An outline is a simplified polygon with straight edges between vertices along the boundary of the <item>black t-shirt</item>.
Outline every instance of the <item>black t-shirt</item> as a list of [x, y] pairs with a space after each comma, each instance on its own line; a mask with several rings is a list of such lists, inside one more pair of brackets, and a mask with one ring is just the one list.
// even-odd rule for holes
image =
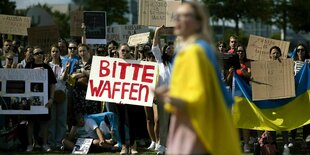
[[48, 95], [50, 98], [50, 85], [52, 84], [56, 84], [57, 82], [56, 78], [55, 77], [54, 73], [52, 69], [49, 65], [42, 63], [44, 64], [35, 64], [34, 62], [30, 62], [26, 64], [25, 68], [31, 69], [39, 67], [43, 67], [43, 68], [48, 70]]

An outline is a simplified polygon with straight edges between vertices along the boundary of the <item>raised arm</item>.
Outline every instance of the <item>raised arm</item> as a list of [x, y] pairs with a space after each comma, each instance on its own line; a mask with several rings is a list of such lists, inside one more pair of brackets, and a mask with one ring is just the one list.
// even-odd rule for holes
[[156, 28], [154, 35], [153, 42], [153, 46], [158, 46], [156, 45], [160, 46], [160, 36], [161, 30], [165, 28], [165, 26], [163, 25], [160, 27]]

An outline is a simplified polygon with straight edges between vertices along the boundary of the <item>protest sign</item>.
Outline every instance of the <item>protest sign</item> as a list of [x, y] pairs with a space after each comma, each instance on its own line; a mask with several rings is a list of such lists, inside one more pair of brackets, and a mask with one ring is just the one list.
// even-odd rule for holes
[[48, 101], [48, 83], [47, 70], [45, 69], [0, 69], [0, 106], [1, 106], [0, 110], [0, 114], [6, 114], [10, 115], [19, 114], [47, 114], [48, 110], [45, 106]]
[[70, 36], [83, 36], [83, 28], [82, 30], [81, 26], [83, 22], [83, 11], [79, 10], [75, 10], [70, 13]]
[[142, 33], [133, 35], [129, 37], [128, 41], [128, 45], [131, 46], [135, 46], [139, 44], [144, 44], [148, 43], [150, 35], [150, 32], [146, 32], [148, 33]]
[[38, 27], [28, 28], [28, 37], [29, 45], [32, 46], [38, 46], [46, 53], [50, 53], [50, 48], [52, 44], [56, 44], [57, 45], [59, 37], [59, 34], [57, 26], [41, 26], [43, 27]]
[[269, 60], [270, 58], [270, 48], [274, 46], [278, 46], [281, 50], [282, 54], [281, 58], [286, 60], [288, 52], [290, 43], [286, 41], [283, 41], [272, 39], [262, 37], [253, 35], [250, 35], [247, 48], [247, 58], [253, 60]]
[[294, 63], [292, 60], [286, 59], [288, 60], [282, 60], [281, 62], [277, 61], [257, 61], [251, 62], [251, 68], [253, 80], [252, 83], [252, 97], [253, 101], [263, 100], [276, 99], [281, 99], [286, 98], [295, 97], [295, 89], [294, 72], [293, 67], [294, 69]]
[[149, 0], [140, 0], [139, 3], [139, 19], [138, 23], [141, 25], [154, 26], [160, 26], [164, 25], [168, 27], [173, 27], [174, 25], [174, 16], [175, 16], [174, 12], [176, 9], [181, 3], [181, 1], [167, 1]]
[[128, 42], [128, 38], [132, 35], [141, 33], [148, 32], [149, 30], [147, 26], [137, 25], [117, 25], [115, 26], [108, 26], [107, 29], [107, 40], [110, 41], [114, 40], [115, 41], [119, 43], [126, 43]]
[[7, 34], [22, 35], [26, 36], [27, 34], [27, 28], [31, 27], [31, 18], [29, 17], [18, 16], [6, 15], [0, 15], [0, 33]]
[[157, 64], [153, 62], [148, 62], [133, 60], [125, 60], [121, 59], [95, 56], [93, 58], [89, 81], [87, 90], [86, 99], [91, 100], [111, 102], [118, 103], [128, 104], [151, 107], [153, 102], [154, 94], [152, 90], [155, 88], [157, 73]]
[[172, 27], [165, 27], [165, 28], [161, 30], [161, 35], [164, 36], [170, 36], [174, 35], [173, 30], [174, 32], [174, 28]]
[[86, 154], [88, 153], [92, 143], [93, 139], [89, 138], [78, 138], [74, 147], [72, 151], [72, 154]]
[[106, 39], [106, 33], [107, 23], [106, 16], [106, 12], [100, 11], [85, 11], [84, 14], [84, 23], [86, 27], [86, 43], [89, 44], [106, 44], [107, 40]]

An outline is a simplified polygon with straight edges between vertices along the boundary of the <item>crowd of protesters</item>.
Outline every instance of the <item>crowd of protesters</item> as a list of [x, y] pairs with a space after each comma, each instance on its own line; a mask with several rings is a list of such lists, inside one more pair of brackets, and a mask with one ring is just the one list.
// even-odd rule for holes
[[[177, 154], [210, 153], [211, 149], [206, 147], [205, 142], [201, 135], [195, 133], [199, 129], [204, 129], [202, 125], [193, 126], [190, 122], [196, 116], [188, 116], [185, 109], [190, 107], [185, 101], [190, 100], [178, 91], [188, 92], [192, 91], [190, 81], [180, 81], [172, 72], [174, 64], [196, 65], [194, 57], [199, 55], [199, 49], [180, 51], [200, 38], [212, 44], [211, 34], [206, 33], [204, 23], [205, 17], [197, 5], [193, 3], [186, 3], [179, 7], [176, 18], [176, 35], [184, 40], [176, 40], [176, 44], [169, 42], [162, 45], [160, 39], [165, 26], [157, 27], [151, 42], [130, 47], [125, 43], [109, 42], [105, 45], [99, 45], [93, 48], [83, 42], [79, 43], [71, 40], [59, 39], [58, 44], [51, 45], [49, 51], [44, 51], [38, 46], [30, 46], [22, 47], [19, 41], [4, 40], [1, 52], [2, 58], [1, 68], [14, 69], [48, 69], [48, 102], [46, 106], [49, 110], [48, 114], [23, 116], [18, 117], [4, 115], [0, 116], [2, 122], [1, 126], [6, 127], [13, 119], [16, 123], [27, 122], [27, 131], [24, 136], [27, 140], [25, 150], [29, 152], [39, 146], [46, 152], [54, 150], [72, 150], [78, 137], [94, 139], [92, 150], [111, 151], [119, 150], [121, 154], [138, 154], [137, 145], [145, 147], [145, 141], [149, 144], [146, 148], [150, 150], [155, 150], [157, 154]], [[143, 107], [125, 104], [93, 101], [85, 99], [92, 62], [92, 56], [101, 56], [115, 58], [157, 62], [159, 69], [159, 75], [157, 87], [162, 89], [157, 90], [152, 107]], [[216, 48], [223, 62], [222, 75], [222, 80], [226, 85], [227, 90], [231, 91], [233, 78], [233, 74], [237, 74], [250, 84], [251, 80], [251, 64], [246, 55], [246, 47], [238, 42], [238, 36], [231, 36], [228, 41], [228, 47], [226, 41], [218, 41]], [[243, 141], [243, 151], [247, 153], [251, 152], [251, 146], [258, 142], [258, 136], [271, 134], [272, 139], [271, 143], [276, 144], [275, 132], [260, 132], [243, 129], [241, 133]], [[307, 48], [303, 43], [296, 46], [297, 51], [294, 60], [295, 64], [294, 69], [295, 75], [300, 70], [303, 64], [309, 62], [309, 54]], [[296, 146], [296, 130], [292, 130], [290, 140], [287, 132], [282, 132], [284, 144], [284, 153], [289, 152], [289, 148]], [[279, 47], [275, 46], [270, 49], [270, 60], [280, 60], [282, 53]], [[302, 147], [306, 147], [309, 140], [310, 128], [307, 124], [303, 129], [303, 136]], [[193, 60], [182, 61], [184, 56], [191, 52], [197, 55], [192, 56]], [[170, 82], [174, 84], [170, 89], [172, 96], [167, 95]], [[174, 67], [175, 70], [186, 69], [181, 67]], [[202, 82], [208, 81], [202, 78]], [[187, 71], [183, 70], [184, 76]], [[199, 35], [208, 35], [202, 37]]]

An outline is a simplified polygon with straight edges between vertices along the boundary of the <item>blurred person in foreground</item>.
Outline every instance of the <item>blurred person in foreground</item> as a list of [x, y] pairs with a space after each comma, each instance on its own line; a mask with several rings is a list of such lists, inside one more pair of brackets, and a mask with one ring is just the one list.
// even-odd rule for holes
[[171, 77], [170, 88], [165, 87], [161, 87], [156, 90], [157, 96], [165, 101], [165, 109], [172, 113], [169, 134], [167, 144], [167, 154], [199, 154], [230, 155], [241, 154], [240, 145], [238, 138], [237, 129], [234, 127], [228, 107], [233, 103], [232, 99], [225, 90], [223, 82], [221, 80], [219, 66], [216, 55], [212, 47], [211, 34], [208, 21], [209, 19], [200, 4], [191, 2], [184, 2], [176, 11], [175, 18], [175, 22], [174, 34], [178, 36], [177, 54], [175, 59]]

